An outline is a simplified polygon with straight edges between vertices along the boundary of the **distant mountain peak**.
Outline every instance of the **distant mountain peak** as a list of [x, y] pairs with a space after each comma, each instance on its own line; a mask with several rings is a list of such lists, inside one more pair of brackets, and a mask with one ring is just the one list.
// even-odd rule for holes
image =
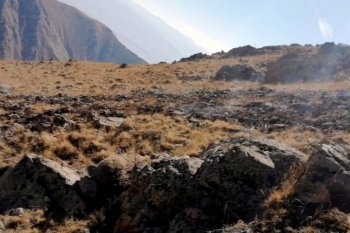
[[104, 0], [100, 1], [92, 0], [58, 0], [73, 6], [84, 12], [91, 17], [96, 19], [105, 24], [110, 28], [122, 43], [132, 51], [147, 61], [153, 63], [157, 63], [161, 61], [170, 61], [177, 60], [195, 53], [202, 52], [207, 52], [205, 49], [200, 47], [193, 42], [191, 38], [174, 29], [159, 18], [155, 16], [139, 5], [129, 0]]
[[58, 60], [68, 60], [69, 58], [93, 61], [119, 63], [145, 63], [145, 61], [133, 53], [120, 43], [111, 30], [101, 23], [91, 18], [73, 7], [54, 0], [0, 0], [0, 59], [23, 60], [47, 60], [52, 58]]

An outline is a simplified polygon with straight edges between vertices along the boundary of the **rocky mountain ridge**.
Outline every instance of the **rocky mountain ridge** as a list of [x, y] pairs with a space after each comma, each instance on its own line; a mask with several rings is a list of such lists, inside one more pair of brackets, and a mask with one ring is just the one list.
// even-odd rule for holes
[[97, 21], [90, 18], [81, 12], [67, 5], [54, 0], [0, 0], [0, 18], [1, 22], [0, 31], [0, 59], [15, 60], [47, 60], [51, 59], [67, 61], [69, 59], [74, 59], [92, 61], [118, 63], [146, 63], [144, 61], [121, 44], [110, 29]]
[[262, 62], [258, 65], [253, 67], [248, 64], [242, 64], [233, 66], [223, 66], [212, 79], [218, 81], [222, 80], [228, 82], [238, 80], [258, 82], [264, 84], [275, 83], [289, 83], [322, 82], [347, 80], [350, 73], [350, 46], [343, 44], [337, 44], [329, 42], [318, 46], [307, 45], [303, 46], [295, 44], [288, 46], [270, 46], [259, 48], [255, 48], [251, 46], [247, 46], [235, 48], [227, 52], [216, 53], [210, 56], [202, 53], [192, 55], [190, 57], [181, 59], [180, 62], [196, 62], [208, 60], [216, 60], [234, 58], [239, 58], [244, 63], [244, 58], [260, 56], [276, 56], [277, 60], [268, 63]]
[[207, 51], [205, 49], [198, 46], [188, 37], [167, 24], [161, 19], [155, 16], [142, 7], [130, 0], [113, 0], [105, 1], [83, 0], [60, 0], [60, 1], [73, 6], [85, 13], [91, 17], [98, 20], [108, 26], [125, 46], [142, 58], [151, 63], [157, 63], [163, 61], [171, 62], [194, 53]]

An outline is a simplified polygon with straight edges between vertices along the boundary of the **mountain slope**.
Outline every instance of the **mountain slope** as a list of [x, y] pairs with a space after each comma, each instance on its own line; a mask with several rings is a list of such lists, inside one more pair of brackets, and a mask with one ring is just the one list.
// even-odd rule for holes
[[205, 49], [198, 46], [188, 37], [168, 25], [160, 19], [156, 17], [140, 6], [134, 3], [130, 0], [104, 0], [100, 1], [92, 0], [59, 0], [75, 7], [92, 17], [107, 25], [111, 29], [124, 45], [137, 54], [149, 62], [153, 63], [165, 60], [170, 61], [175, 60], [200, 52], [206, 52]]
[[118, 40], [110, 29], [97, 21], [90, 18], [85, 14], [70, 6], [55, 0], [0, 0], [0, 59], [33, 60], [46, 60], [52, 58], [59, 60], [66, 60], [70, 58], [92, 61], [120, 63], [146, 63], [140, 58], [129, 50], [122, 44]]

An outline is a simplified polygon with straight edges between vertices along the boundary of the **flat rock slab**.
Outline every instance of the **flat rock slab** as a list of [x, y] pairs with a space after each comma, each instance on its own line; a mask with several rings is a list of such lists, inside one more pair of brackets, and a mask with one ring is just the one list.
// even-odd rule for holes
[[98, 124], [101, 126], [108, 126], [117, 128], [123, 123], [125, 119], [124, 118], [112, 117], [101, 117], [100, 119], [99, 117]]

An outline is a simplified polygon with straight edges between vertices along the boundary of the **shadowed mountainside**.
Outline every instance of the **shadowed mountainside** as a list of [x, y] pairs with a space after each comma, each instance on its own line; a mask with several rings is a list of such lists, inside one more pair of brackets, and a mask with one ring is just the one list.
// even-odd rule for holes
[[91, 18], [74, 8], [54, 0], [0, 0], [0, 58], [12, 60], [47, 60], [51, 58], [59, 60], [68, 60], [69, 58], [92, 61], [119, 63], [146, 63], [144, 61], [121, 44], [111, 31], [106, 26]]

